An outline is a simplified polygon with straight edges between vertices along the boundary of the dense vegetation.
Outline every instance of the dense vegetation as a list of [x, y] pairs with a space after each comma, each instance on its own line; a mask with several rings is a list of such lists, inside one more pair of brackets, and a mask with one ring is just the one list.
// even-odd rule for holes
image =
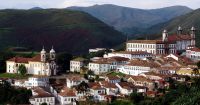
[[86, 13], [82, 12], [60, 9], [52, 9], [40, 10], [35, 10], [0, 10], [0, 50], [9, 47], [24, 47], [39, 51], [44, 45], [48, 50], [53, 44], [56, 51], [65, 51], [71, 53], [86, 53], [89, 48], [104, 47], [112, 47], [122, 43], [126, 38], [119, 32], [110, 27], [97, 19]]
[[192, 11], [190, 8], [182, 6], [175, 6], [163, 8], [146, 10], [144, 9], [130, 8], [113, 5], [109, 4], [104, 4], [106, 5], [96, 5], [88, 7], [68, 7], [67, 9], [77, 10], [86, 12], [94, 16], [95, 17], [111, 26], [115, 27], [117, 30], [130, 34], [136, 34], [144, 31], [146, 27], [147, 28], [148, 28], [153, 25], [160, 23], [165, 22], [173, 18], [187, 13]]
[[0, 84], [0, 104], [9, 104], [13, 105], [20, 104], [29, 104], [29, 99], [32, 95], [31, 90], [29, 90], [22, 88], [17, 89], [13, 87], [10, 86], [9, 83], [5, 82], [6, 83]]
[[200, 103], [199, 98], [200, 100], [200, 78], [194, 78], [190, 80], [190, 82], [185, 83], [171, 82], [170, 88], [165, 90], [158, 90], [161, 91], [166, 94], [163, 96], [158, 97], [154, 98], [149, 98], [144, 96], [140, 94], [134, 93], [131, 94], [129, 99], [131, 100], [127, 101], [115, 101], [110, 105], [128, 105], [126, 104], [133, 105], [199, 105]]

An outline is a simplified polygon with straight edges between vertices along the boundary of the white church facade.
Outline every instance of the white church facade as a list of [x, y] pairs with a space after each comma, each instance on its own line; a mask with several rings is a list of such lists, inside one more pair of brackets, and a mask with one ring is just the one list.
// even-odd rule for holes
[[167, 30], [164, 30], [162, 34], [162, 38], [157, 40], [131, 40], [126, 43], [126, 51], [145, 51], [149, 53], [156, 54], [170, 54], [177, 53], [177, 51], [184, 51], [190, 46], [195, 46], [195, 29], [193, 26], [190, 31], [190, 35], [186, 35], [182, 34], [182, 29], [180, 26], [177, 33], [179, 34], [172, 35], [168, 35], [168, 34]]
[[18, 68], [20, 65], [24, 65], [25, 66], [27, 70], [27, 74], [38, 75], [47, 76], [56, 75], [57, 70], [57, 66], [55, 60], [56, 54], [54, 49], [53, 48], [51, 49], [49, 54], [47, 54], [47, 53], [44, 48], [43, 48], [41, 52], [37, 55], [32, 58], [17, 57], [13, 57], [13, 58], [7, 60], [6, 63], [6, 72], [9, 73], [18, 73]]

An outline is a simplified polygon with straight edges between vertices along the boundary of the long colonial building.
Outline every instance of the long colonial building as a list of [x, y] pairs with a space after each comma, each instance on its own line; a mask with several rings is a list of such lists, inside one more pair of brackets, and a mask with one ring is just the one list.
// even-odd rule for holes
[[54, 49], [53, 48], [51, 49], [49, 54], [47, 54], [44, 48], [43, 48], [40, 54], [39, 54], [32, 58], [16, 57], [10, 59], [6, 61], [6, 68], [7, 73], [18, 73], [18, 68], [20, 65], [24, 65], [25, 66], [27, 70], [27, 74], [40, 75], [50, 76], [51, 75], [56, 75], [57, 70], [57, 66], [55, 60], [56, 54]]
[[195, 46], [195, 29], [193, 26], [191, 29], [190, 35], [186, 35], [182, 34], [182, 28], [180, 27], [179, 26], [177, 34], [172, 35], [168, 35], [168, 34], [167, 30], [164, 30], [162, 34], [162, 38], [157, 40], [131, 40], [126, 43], [126, 51], [145, 51], [149, 53], [156, 54], [164, 54], [177, 53], [177, 51], [181, 51], [185, 50], [190, 46]]

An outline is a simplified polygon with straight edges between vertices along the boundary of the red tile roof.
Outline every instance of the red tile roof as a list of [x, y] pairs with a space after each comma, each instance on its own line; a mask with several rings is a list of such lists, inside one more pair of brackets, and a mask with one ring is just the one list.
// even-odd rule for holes
[[30, 98], [36, 98], [49, 97], [54, 97], [52, 94], [46, 91], [42, 88], [40, 87], [35, 87], [37, 88], [33, 88], [33, 90], [36, 94], [37, 92], [37, 95], [35, 95], [32, 97]]
[[127, 79], [131, 78], [132, 79], [135, 81], [148, 82], [152, 82], [152, 81], [143, 76], [135, 76], [130, 75], [126, 76]]
[[41, 62], [41, 55], [39, 54], [35, 56], [28, 61], [38, 62]]
[[121, 82], [119, 83], [118, 83], [121, 87], [126, 89], [131, 90], [135, 87], [134, 86], [132, 83], [125, 82]]
[[130, 63], [129, 63], [126, 65], [133, 66], [137, 66], [150, 67], [159, 67], [159, 65], [153, 62], [149, 62], [145, 60], [141, 60], [137, 59], [138, 60], [131, 60]]
[[18, 63], [28, 63], [29, 61], [40, 62], [41, 62], [41, 57], [39, 53], [38, 55], [37, 55], [32, 58], [18, 57], [14, 57], [10, 59], [6, 60], [8, 61], [12, 61]]
[[179, 35], [173, 34], [175, 35], [169, 35], [168, 37], [168, 41], [171, 42], [183, 40], [191, 40], [192, 39], [190, 35]]
[[28, 63], [28, 62], [31, 58], [18, 57], [13, 57], [13, 58], [6, 60], [9, 61], [10, 61], [18, 63]]
[[109, 75], [106, 77], [110, 80], [120, 80], [121, 78], [117, 76]]
[[145, 51], [121, 51], [117, 52], [112, 52], [115, 53], [127, 54], [138, 55], [152, 55], [152, 54]]
[[64, 97], [69, 97], [74, 96], [75, 98], [76, 94], [75, 91], [72, 89], [65, 87], [64, 87], [59, 94], [60, 95]]
[[79, 75], [72, 75], [66, 78], [69, 79], [71, 81], [84, 81], [85, 79]]
[[163, 43], [163, 41], [161, 40], [131, 40], [126, 43], [141, 43], [152, 44], [156, 44]]
[[190, 49], [189, 50], [197, 52], [200, 52], [200, 48], [195, 47]]
[[129, 61], [129, 59], [124, 57], [121, 57], [116, 56], [112, 57], [110, 57], [109, 56], [108, 61]]
[[100, 83], [102, 84], [102, 86], [106, 88], [117, 88], [117, 86], [113, 83], [111, 83], [104, 81]]

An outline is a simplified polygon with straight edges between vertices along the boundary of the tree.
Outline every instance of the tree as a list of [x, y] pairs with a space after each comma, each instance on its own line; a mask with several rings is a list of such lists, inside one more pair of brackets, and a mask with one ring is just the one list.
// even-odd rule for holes
[[196, 76], [199, 75], [199, 70], [196, 68], [194, 68], [192, 72], [192, 74]]
[[19, 65], [18, 70], [18, 72], [19, 74], [24, 76], [27, 72], [27, 70], [25, 66], [23, 65]]
[[140, 101], [144, 99], [144, 96], [143, 95], [139, 93], [134, 92], [130, 94], [130, 97], [134, 104], [136, 104], [140, 102]]
[[88, 87], [89, 88], [88, 84], [83, 81], [84, 82], [81, 82], [76, 88], [78, 91], [82, 91], [83, 92], [87, 91]]
[[200, 61], [196, 63], [198, 64], [197, 65], [198, 69], [200, 69]]
[[134, 104], [127, 100], [116, 100], [109, 105], [134, 105]]
[[61, 70], [61, 72], [67, 72], [65, 71], [70, 69], [70, 60], [74, 57], [70, 54], [65, 52], [61, 53], [58, 53], [56, 57], [56, 60], [59, 67], [59, 70]]
[[43, 105], [47, 105], [47, 103], [43, 102], [45, 103], [40, 104]]
[[94, 75], [94, 71], [88, 70], [87, 74], [90, 75], [88, 76]]

